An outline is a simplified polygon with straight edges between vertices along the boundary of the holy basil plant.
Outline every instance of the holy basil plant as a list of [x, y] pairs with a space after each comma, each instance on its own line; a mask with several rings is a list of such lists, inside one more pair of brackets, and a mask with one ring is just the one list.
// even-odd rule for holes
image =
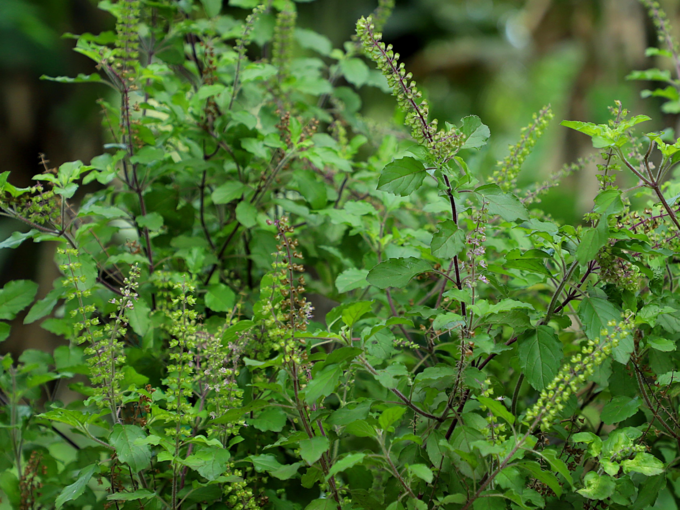
[[[599, 192], [581, 225], [560, 224], [541, 209], [540, 197], [574, 167], [568, 167], [547, 182], [518, 187], [520, 167], [553, 116], [549, 106], [539, 111], [495, 169], [474, 157], [491, 135], [478, 116], [439, 124], [394, 48], [380, 39], [394, 2], [382, 0], [372, 15], [357, 22], [355, 35], [340, 49], [315, 31], [296, 27], [296, 5], [288, 0], [230, 2], [232, 15], [222, 14], [222, 1], [103, 0], [99, 6], [117, 19], [116, 32], [80, 35], [74, 49], [92, 60], [92, 74], [46, 79], [99, 87], [107, 142], [98, 157], [45, 168], [30, 188], [16, 188], [7, 172], [0, 176], [0, 211], [24, 225], [0, 244], [10, 249], [29, 239], [55, 247], [59, 276], [37, 301], [38, 284], [25, 280], [10, 281], [0, 292], [0, 339], [6, 339], [15, 327], [36, 322], [60, 339], [51, 353], [27, 349], [19, 358], [1, 357], [0, 488], [5, 509], [228, 509], [327, 510], [676, 509], [680, 488], [679, 356], [680, 298], [676, 291], [680, 242], [680, 182], [674, 179], [680, 144], [669, 132], [643, 133], [645, 115], [632, 116], [617, 102], [609, 125], [567, 121], [562, 124], [591, 137], [603, 160], [598, 166]], [[363, 117], [361, 87], [392, 92], [407, 129]], [[668, 98], [664, 111], [677, 111], [680, 77], [665, 71], [644, 71], [631, 77], [666, 80], [668, 87], [644, 94]], [[655, 2], [644, 0], [669, 50], [653, 49], [680, 70], [680, 59], [665, 16]]]

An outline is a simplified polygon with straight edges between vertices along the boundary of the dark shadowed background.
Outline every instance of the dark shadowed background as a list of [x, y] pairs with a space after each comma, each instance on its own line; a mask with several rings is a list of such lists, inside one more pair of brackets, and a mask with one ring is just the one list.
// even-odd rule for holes
[[[676, 126], [677, 116], [659, 114], [659, 104], [652, 99], [639, 99], [645, 83], [625, 81], [630, 70], [662, 65], [643, 56], [646, 46], [657, 44], [654, 29], [638, 0], [397, 0], [396, 8], [385, 29], [384, 40], [393, 44], [429, 98], [433, 114], [441, 121], [457, 122], [464, 115], [477, 114], [491, 128], [491, 149], [470, 163], [472, 169], [490, 172], [495, 161], [507, 155], [507, 146], [517, 141], [521, 127], [531, 122], [531, 114], [550, 102], [556, 117], [524, 167], [521, 179], [541, 181], [567, 163], [594, 152], [587, 137], [558, 126], [562, 119], [607, 122], [609, 106], [618, 98], [633, 112], [653, 115], [656, 128]], [[27, 187], [33, 174], [41, 173], [40, 153], [54, 166], [77, 159], [87, 162], [101, 152], [105, 137], [96, 100], [110, 91], [100, 85], [67, 85], [40, 80], [40, 75], [65, 76], [94, 72], [92, 62], [71, 50], [75, 41], [61, 37], [63, 33], [99, 32], [113, 29], [113, 19], [108, 13], [98, 10], [94, 0], [0, 0], [0, 171], [10, 171], [13, 184]], [[368, 14], [376, 6], [370, 0], [319, 0], [299, 5], [299, 25], [327, 35], [339, 48], [352, 34], [357, 17]], [[40, 282], [39, 299], [48, 292], [57, 270], [52, 261], [53, 247], [25, 243], [15, 250], [0, 250], [0, 285], [11, 279], [28, 278]], [[544, 207], [559, 220], [576, 221], [585, 213], [597, 188], [593, 164], [568, 180], [543, 200]], [[53, 350], [56, 340], [36, 324], [16, 329], [23, 319], [20, 314], [10, 339], [1, 347], [16, 352], [28, 347]], [[394, 117], [394, 100], [372, 89], [363, 92], [365, 114], [385, 118]], [[677, 0], [661, 2], [677, 28], [680, 24]], [[0, 218], [0, 240], [22, 226]], [[225, 11], [242, 19], [247, 11], [230, 8], [225, 0]]]

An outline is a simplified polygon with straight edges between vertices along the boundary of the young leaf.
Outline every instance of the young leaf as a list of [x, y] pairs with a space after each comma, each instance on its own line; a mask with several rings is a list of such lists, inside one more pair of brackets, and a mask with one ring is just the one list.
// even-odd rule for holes
[[628, 459], [621, 462], [625, 474], [632, 472], [640, 473], [646, 476], [653, 476], [661, 474], [664, 470], [664, 464], [658, 459], [649, 453], [641, 452], [642, 453], [637, 453], [634, 459]]
[[460, 131], [466, 136], [460, 149], [480, 148], [479, 147], [485, 146], [490, 136], [490, 131], [488, 127], [482, 123], [480, 117], [473, 115], [471, 116], [463, 117], [463, 123]]
[[612, 495], [616, 486], [615, 480], [608, 475], [600, 475], [593, 471], [589, 471], [584, 478], [584, 488], [577, 491], [580, 494], [589, 499], [598, 500], [604, 500]]
[[385, 166], [381, 173], [378, 185], [378, 190], [389, 192], [401, 196], [408, 196], [419, 188], [427, 174], [423, 163], [416, 159], [411, 157], [403, 157], [405, 158], [395, 160]]

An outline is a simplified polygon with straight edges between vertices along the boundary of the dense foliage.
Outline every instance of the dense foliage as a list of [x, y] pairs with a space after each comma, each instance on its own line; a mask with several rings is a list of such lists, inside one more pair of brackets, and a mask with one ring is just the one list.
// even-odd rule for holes
[[[561, 124], [590, 136], [601, 155], [598, 195], [582, 226], [559, 225], [540, 209], [540, 196], [580, 165], [567, 166], [550, 180], [521, 190], [517, 184], [522, 164], [553, 116], [549, 106], [538, 112], [497, 168], [484, 168], [475, 156], [491, 133], [475, 115], [441, 127], [428, 114], [428, 104], [392, 47], [380, 41], [393, 2], [382, 0], [372, 16], [358, 20], [356, 34], [339, 50], [320, 34], [296, 27], [296, 5], [289, 0], [239, 0], [229, 5], [245, 8], [243, 21], [221, 14], [222, 1], [104, 0], [99, 5], [117, 18], [116, 32], [80, 35], [75, 50], [95, 61], [96, 73], [52, 80], [109, 85], [113, 92], [100, 102], [110, 142], [88, 165], [78, 161], [45, 170], [28, 189], [14, 187], [7, 172], [0, 177], [2, 213], [27, 225], [0, 244], [8, 249], [28, 240], [56, 243], [60, 275], [45, 298], [35, 301], [38, 285], [28, 280], [11, 281], [0, 292], [0, 340], [11, 334], [11, 321], [36, 322], [65, 340], [52, 354], [28, 349], [17, 359], [1, 358], [0, 488], [13, 508], [278, 509], [389, 509], [676, 508], [680, 492], [680, 418], [678, 414], [680, 299], [675, 291], [680, 232], [680, 182], [668, 179], [680, 157], [680, 144], [670, 132], [635, 134], [635, 128], [650, 117], [632, 116], [616, 101], [609, 125], [567, 121]], [[393, 92], [406, 130], [361, 116], [361, 86]], [[665, 15], [656, 3], [645, 1], [665, 48], [648, 50], [680, 71], [680, 56]], [[680, 75], [653, 68], [630, 78], [665, 81], [667, 86], [645, 94], [667, 98], [665, 112], [679, 111]], [[632, 173], [637, 185], [620, 190], [620, 172]]]

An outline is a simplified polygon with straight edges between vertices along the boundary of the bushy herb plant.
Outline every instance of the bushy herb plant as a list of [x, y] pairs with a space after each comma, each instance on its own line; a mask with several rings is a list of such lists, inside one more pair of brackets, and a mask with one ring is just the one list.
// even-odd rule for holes
[[[0, 177], [1, 213], [27, 225], [0, 244], [10, 249], [27, 240], [55, 244], [59, 274], [47, 296], [35, 302], [36, 283], [13, 280], [0, 291], [0, 338], [7, 338], [15, 321], [36, 322], [65, 341], [51, 353], [27, 350], [16, 360], [6, 354], [0, 362], [0, 484], [4, 503], [18, 509], [79, 508], [349, 510], [678, 508], [680, 443], [679, 384], [680, 299], [675, 289], [680, 235], [680, 183], [673, 178], [680, 146], [670, 132], [635, 134], [636, 125], [651, 119], [614, 105], [610, 124], [562, 123], [591, 137], [601, 156], [598, 193], [581, 226], [559, 224], [540, 210], [540, 197], [577, 166], [567, 166], [546, 183], [518, 188], [520, 167], [553, 116], [549, 106], [538, 112], [497, 168], [476, 167], [472, 157], [491, 135], [478, 116], [440, 125], [395, 50], [380, 39], [393, 2], [382, 0], [372, 16], [358, 20], [355, 35], [339, 50], [322, 35], [296, 27], [296, 4], [288, 0], [230, 2], [245, 9], [241, 18], [221, 14], [222, 1], [104, 0], [99, 5], [118, 19], [115, 32], [79, 35], [75, 50], [93, 60], [93, 74], [53, 80], [109, 86], [100, 103], [108, 141], [101, 156], [45, 168], [31, 188], [16, 188], [7, 172]], [[666, 81], [668, 87], [644, 93], [669, 99], [663, 110], [678, 112], [680, 58], [665, 15], [655, 2], [644, 0], [665, 46], [648, 53], [670, 59], [674, 71], [647, 70], [630, 77]], [[363, 117], [357, 88], [374, 87], [393, 94], [407, 130]]]

